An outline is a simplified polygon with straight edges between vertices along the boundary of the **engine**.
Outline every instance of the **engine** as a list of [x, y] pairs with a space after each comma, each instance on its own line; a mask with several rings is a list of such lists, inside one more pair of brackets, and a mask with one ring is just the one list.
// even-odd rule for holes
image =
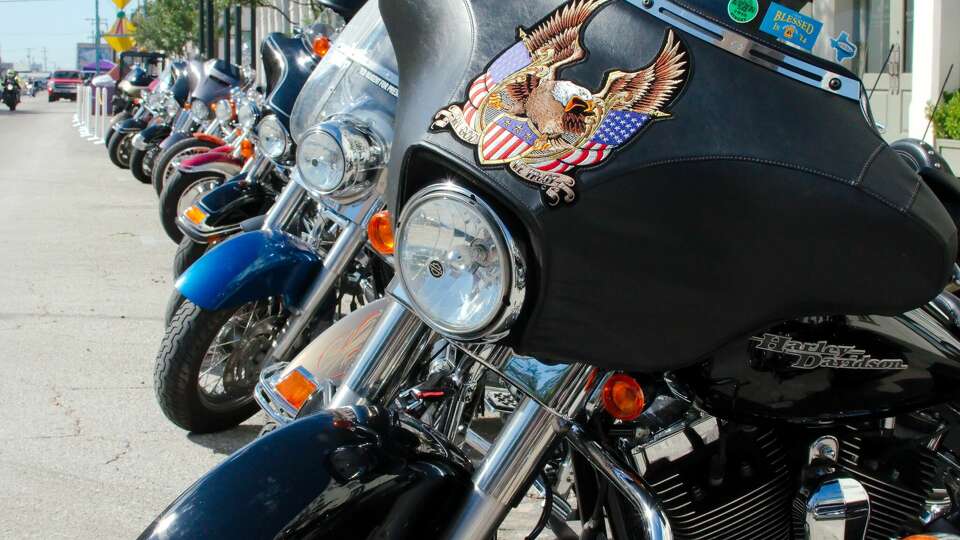
[[862, 528], [866, 539], [890, 539], [932, 530], [957, 532], [944, 517], [952, 511], [949, 485], [957, 486], [957, 471], [948, 454], [938, 451], [944, 428], [937, 416], [917, 415], [878, 422], [820, 428], [784, 427], [758, 427], [725, 422], [660, 396], [640, 420], [631, 440], [640, 442], [629, 451], [633, 461], [663, 505], [678, 539], [798, 539], [821, 537], [816, 528], [841, 514], [846, 528]]

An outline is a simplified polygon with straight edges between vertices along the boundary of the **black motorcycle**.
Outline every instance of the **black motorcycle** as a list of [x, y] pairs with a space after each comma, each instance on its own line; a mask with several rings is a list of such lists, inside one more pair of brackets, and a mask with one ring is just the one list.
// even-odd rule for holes
[[8, 107], [11, 112], [16, 110], [17, 105], [20, 103], [20, 87], [18, 81], [11, 79], [6, 79], [3, 81], [2, 96], [0, 96], [0, 100]]
[[[532, 488], [543, 489], [544, 505], [530, 538], [557, 516], [581, 522], [580, 538], [901, 538], [912, 534], [960, 533], [957, 386], [960, 381], [960, 300], [944, 290], [956, 274], [958, 205], [954, 190], [931, 187], [957, 178], [910, 166], [877, 133], [860, 79], [841, 66], [785, 45], [759, 30], [762, 17], [735, 24], [725, 2], [657, 0], [418, 3], [383, 0], [379, 6], [397, 54], [401, 86], [386, 198], [396, 220], [395, 279], [386, 298], [337, 322], [323, 362], [337, 376], [335, 385], [301, 370], [282, 391], [296, 420], [247, 446], [191, 487], [145, 531], [144, 538], [492, 538], [508, 512]], [[493, 438], [476, 429], [478, 370], [504, 381], [511, 399], [509, 419]], [[772, 18], [804, 20], [783, 5], [762, 0], [757, 5]], [[438, 433], [432, 410], [453, 411], [453, 430]], [[468, 460], [461, 439], [482, 457]], [[785, 130], [783, 111], [799, 111]]]
[[171, 63], [169, 86], [161, 91], [154, 91], [145, 103], [152, 116], [148, 124], [143, 126], [132, 126], [136, 131], [131, 141], [132, 149], [130, 155], [129, 164], [132, 175], [139, 181], [146, 184], [152, 183], [152, 174], [154, 163], [160, 151], [159, 145], [173, 132], [191, 129], [193, 122], [188, 105], [191, 93], [195, 90], [204, 76], [204, 64], [197, 61], [176, 61]]

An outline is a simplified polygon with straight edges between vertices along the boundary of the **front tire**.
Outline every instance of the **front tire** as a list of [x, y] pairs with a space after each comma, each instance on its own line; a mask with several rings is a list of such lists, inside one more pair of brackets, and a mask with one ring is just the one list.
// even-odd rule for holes
[[184, 237], [183, 233], [176, 224], [177, 217], [206, 193], [220, 185], [225, 181], [225, 177], [219, 173], [209, 172], [194, 174], [177, 171], [168, 178], [160, 196], [159, 213], [161, 223], [169, 238], [178, 244]]
[[[253, 390], [279, 319], [274, 315], [270, 315], [272, 302], [264, 301], [247, 304], [239, 308], [212, 311], [203, 309], [186, 299], [177, 311], [166, 331], [156, 360], [154, 386], [158, 402], [165, 415], [177, 426], [195, 433], [205, 433], [219, 431], [236, 426], [260, 410], [253, 398]], [[243, 328], [239, 328], [245, 321], [249, 321]]]
[[175, 280], [182, 274], [211, 247], [210, 245], [196, 242], [188, 237], [184, 237], [180, 242], [173, 263], [173, 274]]
[[126, 169], [130, 168], [132, 144], [131, 144], [134, 134], [128, 133], [118, 133], [114, 131], [108, 143], [108, 154], [111, 161], [114, 165], [122, 169]]
[[129, 162], [129, 168], [133, 176], [142, 183], [148, 184], [152, 181], [149, 175], [144, 169], [144, 164], [147, 155], [151, 149], [149, 146], [145, 151], [134, 147], [131, 150]]
[[188, 138], [174, 144], [162, 152], [158, 157], [153, 168], [151, 181], [158, 196], [161, 196], [166, 183], [177, 170], [177, 166], [184, 158], [201, 153], [217, 147], [216, 143], [196, 138]]

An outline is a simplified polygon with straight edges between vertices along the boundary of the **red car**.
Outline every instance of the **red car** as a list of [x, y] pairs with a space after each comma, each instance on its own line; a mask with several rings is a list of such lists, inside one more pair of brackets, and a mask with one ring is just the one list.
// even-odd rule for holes
[[82, 84], [82, 76], [80, 71], [76, 70], [58, 70], [53, 73], [48, 82], [47, 88], [48, 94], [48, 101], [53, 102], [61, 98], [68, 98], [72, 101], [76, 101], [77, 97], [77, 85]]

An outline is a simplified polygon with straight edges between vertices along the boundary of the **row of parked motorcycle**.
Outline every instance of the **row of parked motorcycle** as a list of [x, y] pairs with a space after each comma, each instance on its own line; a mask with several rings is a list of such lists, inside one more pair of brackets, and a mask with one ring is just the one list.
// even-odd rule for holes
[[[882, 142], [853, 76], [744, 30], [724, 26], [718, 15], [672, 2], [417, 3], [384, 1], [324, 1], [323, 21], [294, 35], [270, 34], [260, 45], [261, 76], [222, 61], [172, 61], [155, 80], [134, 71], [123, 82], [107, 147], [111, 160], [157, 191], [162, 227], [178, 246], [154, 381], [159, 406], [174, 424], [196, 433], [228, 429], [262, 409], [270, 420], [258, 438], [194, 484], [149, 526], [142, 538], [494, 538], [507, 513], [532, 489], [543, 499], [530, 539], [549, 527], [558, 538], [888, 538], [960, 532], [960, 464], [947, 433], [960, 419], [955, 390], [960, 382], [960, 302], [954, 295], [960, 189], [947, 164], [921, 141]], [[802, 102], [843, 122], [810, 114], [803, 130], [785, 131], [756, 103], [711, 108], [718, 83], [766, 88], [763, 105], [777, 111]], [[589, 76], [609, 78], [598, 94], [566, 79], [558, 66], [581, 61], [611, 64]], [[782, 138], [706, 137], [705, 120], [745, 134], [764, 128]], [[722, 45], [748, 39], [753, 56], [723, 53]], [[602, 36], [643, 36], [616, 46]], [[798, 70], [836, 79], [803, 81]], [[688, 70], [693, 55], [708, 81]], [[620, 147], [646, 131], [643, 144]]]

